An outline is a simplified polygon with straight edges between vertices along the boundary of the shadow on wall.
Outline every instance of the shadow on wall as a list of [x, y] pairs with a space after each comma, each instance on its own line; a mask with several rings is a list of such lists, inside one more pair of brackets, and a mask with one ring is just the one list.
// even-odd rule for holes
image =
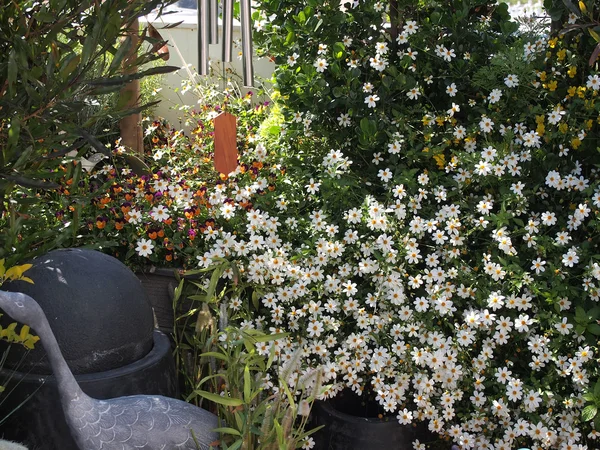
[[182, 8], [197, 9], [197, 1], [195, 0], [181, 0], [176, 3], [176, 6]]

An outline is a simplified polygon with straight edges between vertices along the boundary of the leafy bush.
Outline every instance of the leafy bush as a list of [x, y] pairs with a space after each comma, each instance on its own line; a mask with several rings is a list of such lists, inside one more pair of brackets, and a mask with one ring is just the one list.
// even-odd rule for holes
[[[117, 91], [130, 80], [173, 70], [169, 67], [154, 67], [129, 76], [125, 74], [121, 64], [131, 47], [131, 38], [124, 37], [127, 25], [164, 3], [158, 0], [145, 1], [111, 0], [102, 2], [62, 0], [43, 2], [21, 0], [7, 3], [0, 12], [0, 142], [2, 150], [0, 157], [0, 225], [4, 231], [0, 243], [0, 256], [18, 259], [33, 254], [32, 249], [39, 252], [61, 245], [66, 238], [62, 230], [46, 230], [52, 223], [53, 212], [39, 203], [38, 190], [68, 188], [58, 182], [63, 175], [60, 165], [70, 151], [83, 152], [92, 147], [97, 152], [107, 152], [104, 146], [89, 130], [109, 116], [116, 118], [132, 113], [124, 108], [127, 98], [123, 95], [114, 108], [99, 110], [81, 123], [79, 113], [89, 105], [98, 104], [104, 95]], [[160, 57], [147, 48], [131, 63], [139, 67]], [[81, 175], [81, 166], [73, 166], [68, 179], [76, 182]], [[31, 239], [25, 244], [21, 241]]]
[[[254, 150], [254, 140], [261, 122], [268, 116], [268, 107], [262, 102], [254, 102], [252, 93], [239, 95], [231, 90], [219, 93], [213, 85], [201, 93], [206, 102], [198, 110], [189, 110], [187, 119], [193, 131], [188, 135], [173, 128], [160, 119], [146, 123], [146, 160], [149, 167], [149, 175], [135, 175], [122, 157], [123, 148], [116, 144], [112, 160], [97, 164], [91, 172], [82, 174], [76, 183], [69, 183], [69, 171], [65, 175], [64, 183], [70, 184], [69, 190], [51, 198], [59, 221], [70, 230], [73, 245], [100, 248], [135, 267], [148, 266], [195, 267], [198, 259], [208, 248], [211, 234], [217, 229], [216, 220], [228, 206], [223, 204], [225, 190], [234, 186], [248, 191], [243, 208], [251, 208], [255, 201], [252, 197], [268, 197], [270, 180], [278, 170], [263, 163]], [[213, 168], [213, 118], [225, 110], [237, 116], [238, 126], [237, 148], [240, 154], [240, 165], [237, 171], [229, 177], [220, 174]], [[219, 228], [232, 230], [237, 227], [235, 220], [230, 222], [226, 219], [218, 224]], [[90, 198], [87, 204], [80, 200]], [[255, 186], [258, 178], [261, 187]]]

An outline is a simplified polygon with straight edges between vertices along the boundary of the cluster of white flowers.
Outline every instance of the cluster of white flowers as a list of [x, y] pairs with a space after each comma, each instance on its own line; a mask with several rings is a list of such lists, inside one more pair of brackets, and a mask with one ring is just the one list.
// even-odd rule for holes
[[[225, 257], [235, 260], [245, 283], [251, 284], [260, 295], [261, 315], [247, 318], [241, 326], [291, 334], [288, 338], [256, 345], [261, 354], [273, 352], [283, 362], [292, 360], [300, 350], [302, 370], [290, 374], [288, 382], [292, 388], [311, 369], [322, 368], [329, 398], [344, 389], [373, 392], [382, 409], [403, 424], [426, 420], [430, 430], [449, 437], [464, 449], [510, 449], [523, 442], [535, 449], [584, 449], [583, 441], [597, 439], [596, 431], [584, 436], [580, 415], [597, 355], [576, 324], [574, 306], [584, 301], [591, 305], [600, 301], [600, 266], [589, 244], [589, 230], [597, 230], [596, 217], [600, 209], [599, 173], [564, 143], [549, 144], [544, 132], [556, 131], [569, 120], [569, 97], [519, 122], [508, 99], [528, 79], [524, 73], [507, 69], [495, 86], [463, 102], [460, 80], [423, 72], [421, 83], [406, 86], [401, 99], [412, 106], [431, 102], [430, 92], [443, 92], [440, 111], [423, 114], [421, 130], [396, 118], [387, 122], [387, 144], [360, 160], [343, 145], [327, 151], [304, 179], [280, 180], [281, 193], [273, 210], [242, 207], [264, 191], [267, 181], [259, 177], [246, 187], [235, 185], [235, 172], [222, 192], [206, 193], [213, 207], [226, 203], [231, 213], [216, 216], [245, 224], [242, 233], [234, 234], [223, 225], [206, 235], [210, 248], [198, 258], [200, 267], [207, 267]], [[369, 56], [358, 58], [353, 38], [344, 36], [348, 67], [365, 72], [355, 92], [365, 117], [380, 119], [382, 74], [387, 72], [396, 44], [407, 75], [419, 73], [421, 60], [429, 57], [445, 67], [472, 58], [446, 34], [432, 48], [417, 45], [421, 25], [407, 18], [392, 48], [388, 28], [382, 27], [380, 37], [369, 41]], [[329, 186], [365, 180], [352, 171], [363, 162], [372, 163], [371, 192], [347, 198], [347, 208], [333, 203]], [[402, 172], [405, 156], [417, 142], [440, 172], [414, 165], [409, 176]], [[305, 136], [319, 113], [291, 112], [292, 127]], [[549, 48], [546, 38], [524, 44], [520, 60], [533, 61]], [[320, 43], [313, 64], [319, 77], [325, 75], [331, 63], [328, 46]], [[356, 110], [342, 108], [329, 118], [341, 131], [351, 127]], [[596, 74], [585, 76], [583, 98], [591, 99], [600, 88], [600, 79]], [[528, 88], [542, 90], [543, 76], [532, 72]], [[590, 126], [573, 134], [579, 145], [587, 137]], [[294, 67], [299, 57], [294, 51], [288, 58], [288, 66]], [[243, 304], [235, 298], [228, 306], [239, 311]], [[443, 142], [435, 152], [424, 143]]]

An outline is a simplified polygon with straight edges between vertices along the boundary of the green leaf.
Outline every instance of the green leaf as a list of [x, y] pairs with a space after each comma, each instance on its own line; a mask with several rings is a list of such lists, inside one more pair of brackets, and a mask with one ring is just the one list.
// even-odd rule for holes
[[55, 183], [37, 180], [25, 177], [20, 175], [14, 174], [3, 174], [0, 178], [4, 178], [13, 181], [17, 184], [21, 186], [33, 188], [46, 189], [56, 189], [61, 186]]
[[115, 71], [120, 67], [121, 63], [126, 55], [128, 54], [131, 49], [132, 45], [132, 38], [129, 34], [125, 39], [120, 45], [118, 49], [114, 55], [113, 59], [109, 67], [109, 73], [113, 73]]
[[251, 381], [250, 370], [248, 365], [247, 364], [244, 368], [244, 400], [246, 404], [250, 404], [251, 394]]
[[582, 420], [586, 422], [590, 421], [596, 417], [598, 410], [598, 409], [596, 405], [588, 405], [583, 409], [581, 414], [582, 416]]
[[[10, 122], [10, 127], [8, 130], [7, 149], [11, 149], [17, 145], [19, 140], [21, 127], [21, 122], [19, 117], [14, 117]], [[5, 155], [5, 159], [7, 159], [6, 157]]]
[[576, 311], [575, 318], [578, 323], [587, 323], [587, 314], [585, 310], [580, 306], [576, 306]]
[[345, 48], [344, 44], [340, 42], [336, 42], [333, 46], [333, 54], [336, 59], [340, 59], [344, 56]]
[[[236, 442], [229, 447], [228, 446], [228, 450], [235, 450], [239, 449], [242, 445], [243, 444], [243, 440], [242, 439], [238, 439]], [[238, 4], [237, 1], [236, 4]]]
[[271, 334], [267, 335], [263, 334], [256, 336], [251, 335], [251, 340], [255, 343], [264, 342], [268, 342], [273, 341], [284, 338], [290, 335], [288, 334], [290, 333], [274, 333], [276, 334]]
[[153, 67], [143, 71], [128, 75], [117, 76], [108, 78], [100, 78], [89, 81], [89, 86], [114, 87], [123, 85], [130, 81], [142, 78], [151, 75], [157, 75], [170, 73], [181, 69], [177, 66], [168, 66], [163, 66]]
[[110, 150], [97, 138], [82, 128], [79, 128], [78, 131], [81, 137], [82, 137], [97, 151], [110, 157]]
[[600, 336], [600, 325], [596, 323], [589, 323], [587, 327], [587, 331], [596, 336]]
[[212, 301], [216, 291], [217, 284], [221, 276], [225, 270], [226, 266], [224, 263], [215, 269], [212, 274], [207, 291], [206, 298], [208, 302]]
[[221, 353], [215, 352], [205, 352], [207, 353], [203, 353], [199, 356], [204, 357], [211, 357], [219, 359], [229, 363], [229, 358], [225, 355]]
[[60, 70], [60, 76], [63, 80], [67, 80], [68, 78], [73, 72], [77, 67], [80, 61], [81, 57], [77, 53], [73, 53], [68, 56], [65, 59]]
[[375, 134], [377, 130], [377, 126], [376, 122], [365, 117], [361, 119], [360, 124], [360, 128], [366, 135], [370, 136]]
[[201, 390], [194, 390], [194, 394], [195, 393], [206, 399], [215, 403], [227, 406], [239, 406], [243, 405], [243, 401], [239, 399], [235, 398], [225, 397], [207, 391]]
[[216, 428], [211, 431], [228, 434], [238, 436], [242, 436], [240, 432], [237, 430], [233, 428], [227, 427], [219, 427], [221, 428]]
[[13, 90], [15, 86], [18, 72], [18, 68], [16, 58], [15, 48], [12, 48], [9, 54], [8, 61], [8, 68], [7, 79], [10, 89]]
[[18, 159], [15, 163], [13, 167], [15, 170], [19, 170], [28, 162], [30, 162], [30, 160], [33, 154], [33, 150], [34, 150], [32, 146], [28, 146], [25, 150], [21, 152], [21, 154]]

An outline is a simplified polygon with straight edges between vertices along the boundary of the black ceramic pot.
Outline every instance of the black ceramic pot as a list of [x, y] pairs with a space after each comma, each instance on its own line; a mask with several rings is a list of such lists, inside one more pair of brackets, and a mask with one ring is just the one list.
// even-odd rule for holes
[[[422, 442], [432, 441], [432, 437], [425, 424], [411, 425], [402, 425], [393, 417], [381, 419], [377, 417], [378, 409], [375, 404], [366, 403], [350, 391], [344, 391], [331, 400], [316, 402], [313, 408], [311, 426], [325, 425], [322, 429], [314, 435], [316, 445], [314, 450], [413, 450], [413, 440], [418, 439]], [[356, 414], [367, 414], [373, 417], [360, 416]]]

